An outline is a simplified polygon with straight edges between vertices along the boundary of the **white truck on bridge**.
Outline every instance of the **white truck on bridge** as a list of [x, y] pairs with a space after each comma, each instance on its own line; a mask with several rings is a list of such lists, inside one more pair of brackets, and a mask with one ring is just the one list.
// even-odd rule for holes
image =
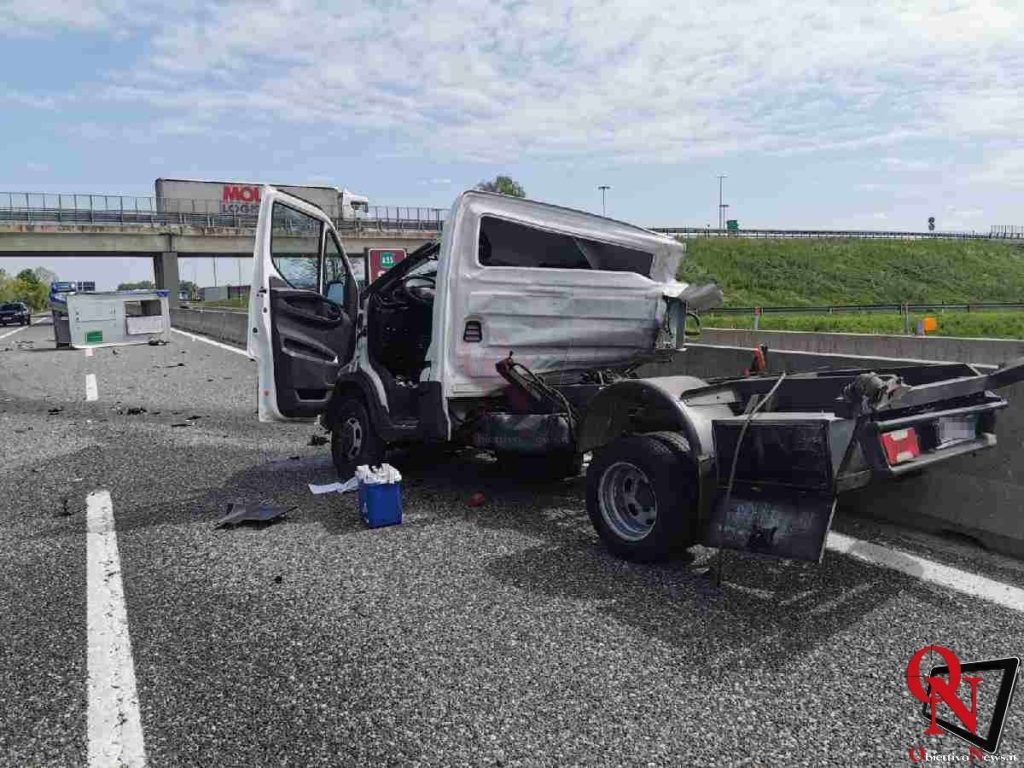
[[[159, 178], [154, 181], [158, 211], [170, 213], [191, 213], [213, 215], [258, 216], [262, 183], [231, 181], [213, 181]], [[288, 185], [274, 185], [279, 189], [317, 206], [333, 219], [352, 220], [366, 217], [369, 209], [368, 198], [343, 189], [328, 186]]]

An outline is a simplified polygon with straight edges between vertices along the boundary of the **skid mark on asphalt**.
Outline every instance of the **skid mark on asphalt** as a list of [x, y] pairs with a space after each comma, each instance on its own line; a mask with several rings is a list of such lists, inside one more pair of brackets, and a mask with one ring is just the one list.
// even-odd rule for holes
[[88, 752], [90, 768], [107, 768], [117, 766], [125, 768], [144, 768], [146, 761], [141, 722], [111, 497], [107, 490], [97, 490], [87, 496], [87, 631], [88, 653]]
[[98, 388], [96, 375], [91, 373], [86, 375], [85, 385], [86, 393], [86, 401], [94, 401], [98, 399]]
[[865, 562], [892, 569], [930, 583], [936, 584], [970, 596], [979, 598], [1016, 611], [1024, 612], [1024, 590], [1019, 588], [959, 569], [943, 565], [909, 553], [895, 550], [835, 532], [830, 532], [825, 546], [830, 550], [842, 553]]
[[172, 327], [172, 331], [187, 337], [194, 341], [200, 341], [226, 350], [238, 354], [248, 357], [248, 354], [246, 350], [223, 343], [201, 336], [183, 331]]

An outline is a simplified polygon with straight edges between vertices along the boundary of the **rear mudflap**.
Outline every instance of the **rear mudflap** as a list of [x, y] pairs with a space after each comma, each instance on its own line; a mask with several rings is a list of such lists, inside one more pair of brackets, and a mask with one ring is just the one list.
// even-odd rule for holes
[[796, 559], [820, 563], [836, 505], [836, 498], [833, 494], [774, 488], [742, 488], [730, 495], [727, 502], [725, 494], [719, 495], [706, 522], [703, 543], [711, 547], [731, 549], [789, 559]]

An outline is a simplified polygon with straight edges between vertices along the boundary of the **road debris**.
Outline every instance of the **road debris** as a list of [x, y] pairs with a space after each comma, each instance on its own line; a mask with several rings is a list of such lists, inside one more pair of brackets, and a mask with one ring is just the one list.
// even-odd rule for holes
[[358, 489], [358, 478], [354, 476], [345, 482], [336, 482], [325, 484], [308, 484], [310, 491], [315, 495], [322, 495], [335, 492], [342, 493]]
[[472, 495], [468, 501], [468, 506], [473, 507], [479, 507], [486, 503], [487, 500], [485, 495], [481, 492], [477, 492]]
[[330, 441], [326, 435], [316, 434], [312, 434], [309, 440], [308, 445], [313, 446], [319, 446], [327, 444]]
[[260, 504], [253, 506], [235, 502], [227, 504], [226, 515], [213, 526], [218, 529], [237, 526], [244, 523], [265, 524], [280, 520], [291, 508], [287, 508], [269, 504]]

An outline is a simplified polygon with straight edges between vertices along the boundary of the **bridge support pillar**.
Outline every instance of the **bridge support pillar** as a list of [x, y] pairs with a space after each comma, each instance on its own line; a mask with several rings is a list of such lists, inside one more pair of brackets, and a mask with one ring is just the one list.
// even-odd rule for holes
[[170, 292], [170, 300], [172, 307], [177, 300], [179, 288], [178, 255], [176, 252], [164, 252], [154, 256], [154, 281], [157, 288], [166, 289]]

